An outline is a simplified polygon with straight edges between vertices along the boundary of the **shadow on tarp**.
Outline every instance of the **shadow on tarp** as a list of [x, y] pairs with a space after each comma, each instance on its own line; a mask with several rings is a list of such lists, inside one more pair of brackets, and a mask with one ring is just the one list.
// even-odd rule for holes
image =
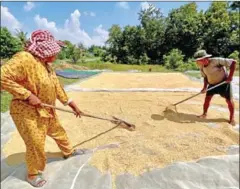
[[[18, 179], [25, 181], [27, 172], [26, 170], [25, 155], [27, 153], [23, 152], [21, 153], [16, 153], [9, 156], [1, 160], [1, 182], [5, 180], [7, 177], [12, 176], [16, 177]], [[48, 152], [46, 153], [47, 159], [47, 163], [50, 163], [56, 161], [60, 161], [64, 160], [61, 152], [57, 152], [53, 153]], [[23, 169], [21, 170], [21, 174], [16, 175], [13, 173], [16, 173], [19, 169]]]
[[[26, 153], [24, 152], [20, 152], [22, 153], [17, 153], [10, 155], [4, 159], [1, 160], [1, 182], [14, 172], [16, 171], [16, 169], [24, 167], [24, 173], [26, 173], [26, 169], [25, 158]], [[48, 161], [48, 163], [55, 161], [60, 161], [64, 160], [63, 158], [63, 154], [60, 152], [46, 152], [46, 156]], [[119, 127], [119, 124], [117, 124], [117, 125], [111, 128], [92, 137], [78, 144], [74, 145], [74, 149], [75, 148], [81, 145], [97, 138]], [[20, 180], [26, 180], [24, 179], [26, 178], [21, 176]]]
[[[22, 153], [17, 153], [10, 155], [9, 156], [5, 158], [5, 161], [7, 164], [12, 166], [13, 165], [15, 166], [25, 162], [25, 157], [26, 153], [24, 152], [20, 152]], [[55, 159], [55, 158], [59, 159], [63, 159], [63, 154], [60, 152], [46, 152], [46, 155], [47, 159]]]
[[180, 113], [173, 111], [166, 111], [168, 112], [164, 112], [163, 115], [156, 114], [152, 114], [151, 117], [154, 120], [160, 121], [166, 119], [173, 122], [180, 123], [195, 123], [199, 122], [204, 123], [209, 123], [216, 122], [220, 123], [225, 122], [225, 123], [229, 121], [228, 120], [223, 118], [207, 119], [208, 118], [204, 119], [199, 118], [194, 114]]

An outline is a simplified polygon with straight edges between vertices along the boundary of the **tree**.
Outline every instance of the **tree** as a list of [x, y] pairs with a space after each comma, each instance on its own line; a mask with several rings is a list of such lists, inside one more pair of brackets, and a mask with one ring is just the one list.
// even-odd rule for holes
[[65, 47], [61, 49], [60, 53], [59, 53], [57, 58], [61, 60], [63, 60], [67, 58], [66, 50], [64, 49]]
[[[233, 2], [233, 4], [231, 4], [229, 12], [230, 22], [230, 44], [229, 48], [231, 52], [236, 51], [234, 50], [239, 50], [240, 48], [240, 42], [239, 38], [240, 32], [240, 21], [239, 10], [240, 2]], [[233, 10], [232, 6], [234, 3], [238, 3], [238, 9], [237, 11]]]
[[17, 29], [16, 32], [16, 36], [20, 41], [22, 45], [22, 48], [24, 48], [26, 44], [27, 40], [27, 32], [24, 33], [22, 30]]
[[75, 64], [79, 61], [78, 60], [82, 58], [82, 54], [80, 49], [75, 45], [69, 45], [68, 47], [68, 51], [67, 51], [69, 55], [69, 58], [73, 61], [71, 62]]
[[70, 53], [69, 48], [74, 45], [69, 41], [65, 40], [63, 42], [65, 45], [66, 46], [62, 48], [58, 56], [59, 59], [70, 59]]
[[164, 64], [168, 70], [169, 69], [177, 70], [183, 63], [184, 56], [180, 50], [176, 49], [172, 49], [168, 54], [163, 56]]
[[119, 25], [113, 25], [109, 30], [109, 37], [106, 43], [109, 47], [109, 55], [112, 57], [116, 56], [117, 58], [117, 62], [120, 62], [122, 55], [121, 56], [122, 52], [122, 31]]
[[185, 5], [184, 5], [177, 9], [173, 9], [169, 14], [169, 16], [167, 19], [167, 27], [165, 35], [166, 41], [165, 45], [169, 48], [166, 50], [169, 50], [173, 48], [181, 49], [182, 53], [186, 55], [186, 59], [193, 56], [199, 46], [201, 46], [203, 33], [201, 32], [204, 28], [202, 27], [202, 23], [204, 19], [204, 16], [202, 12], [198, 13], [197, 10], [197, 6], [195, 2], [193, 3], [189, 3]]
[[82, 43], [78, 43], [77, 46], [77, 47], [83, 51], [83, 52], [87, 50], [86, 49]]
[[1, 27], [0, 42], [1, 46], [0, 57], [3, 58], [9, 58], [16, 53], [20, 51], [21, 51], [22, 47], [21, 46], [21, 42], [16, 38], [12, 36], [12, 35], [6, 27]]
[[78, 43], [78, 45], [77, 46], [80, 52], [80, 56], [81, 58], [85, 56], [86, 49], [82, 43]]
[[239, 12], [240, 6], [240, 1], [236, 1], [232, 2], [232, 4], [230, 6], [231, 9], [234, 10], [238, 10]]
[[140, 60], [140, 56], [143, 56], [145, 51], [144, 43], [145, 41], [145, 37], [144, 30], [139, 26], [125, 26], [122, 33], [122, 37], [121, 56], [121, 62], [127, 64], [141, 64]]
[[230, 57], [228, 58], [231, 58], [237, 61], [237, 63], [236, 66], [237, 64], [236, 69], [239, 70], [240, 58], [240, 54], [238, 50], [236, 50], [228, 56]]
[[[164, 17], [159, 9], [152, 5], [148, 9], [139, 11], [139, 15], [140, 25], [134, 26], [126, 26], [122, 28], [118, 25], [113, 25], [109, 30], [109, 38], [107, 42], [108, 47], [103, 56], [103, 60], [111, 61], [116, 60], [117, 63], [130, 64], [162, 64], [167, 61], [165, 55], [165, 61], [163, 55], [171, 53], [172, 54], [181, 54], [185, 62], [189, 63], [181, 66], [181, 69], [191, 68], [195, 69], [195, 64], [193, 64], [191, 58], [198, 49], [206, 49], [207, 51], [215, 56], [227, 56], [240, 48], [239, 37], [240, 30], [239, 27], [239, 2], [230, 3], [213, 1], [207, 11], [198, 11], [196, 2], [186, 4], [176, 9], [171, 10], [168, 16]], [[94, 46], [91, 50], [95, 54], [99, 53]], [[171, 51], [174, 49], [179, 49], [179, 52]], [[172, 61], [166, 64], [169, 68]], [[172, 67], [178, 67], [173, 63]]]
[[101, 57], [105, 54], [106, 50], [105, 48], [104, 50], [104, 48], [100, 46], [92, 45], [88, 50], [89, 52], [93, 54], [93, 55], [97, 57]]
[[147, 53], [145, 54], [150, 58], [152, 63], [155, 64], [160, 64], [160, 60], [161, 60], [164, 53], [164, 47], [165, 39], [164, 37], [166, 28], [165, 19], [162, 14], [160, 10], [153, 5], [150, 4], [149, 8], [144, 10], [141, 10], [139, 14], [139, 19], [141, 23], [141, 27], [143, 28], [144, 38], [144, 40], [142, 36], [141, 38], [142, 42], [141, 42], [144, 48], [144, 52], [141, 52], [141, 54]]
[[216, 56], [225, 56], [229, 55], [231, 51], [229, 47], [230, 47], [231, 43], [230, 38], [232, 32], [231, 31], [231, 22], [230, 17], [228, 11], [228, 6], [227, 2], [218, 2], [216, 1], [211, 4], [209, 8], [205, 13], [206, 20], [204, 24], [203, 23], [203, 28], [205, 28], [204, 41], [204, 48], [209, 52]]

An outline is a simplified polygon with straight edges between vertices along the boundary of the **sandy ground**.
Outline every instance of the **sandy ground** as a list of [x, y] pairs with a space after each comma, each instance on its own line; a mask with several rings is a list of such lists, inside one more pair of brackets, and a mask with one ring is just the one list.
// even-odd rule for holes
[[[115, 149], [109, 149], [96, 152], [93, 156], [90, 163], [102, 172], [109, 170], [115, 176], [126, 172], [136, 175], [153, 168], [163, 167], [177, 161], [193, 161], [205, 156], [216, 155], [223, 155], [226, 151], [226, 147], [230, 145], [239, 144], [239, 133], [233, 130], [231, 126], [227, 123], [228, 117], [228, 112], [223, 112], [216, 109], [210, 109], [208, 119], [199, 119], [195, 116], [202, 113], [202, 104], [204, 99], [202, 95], [177, 106], [178, 113], [174, 112], [162, 113], [167, 106], [192, 95], [191, 93], [182, 92], [142, 93], [114, 93], [68, 92], [69, 96], [77, 103], [82, 111], [99, 116], [108, 117], [114, 115], [130, 122], [136, 125], [136, 130], [132, 132], [120, 127], [116, 128], [114, 124], [104, 121], [83, 117], [79, 119], [68, 113], [58, 112], [62, 124], [66, 130], [73, 144], [79, 148], [93, 148], [112, 143], [120, 143], [120, 147]], [[118, 74], [104, 74], [85, 81], [79, 86], [84, 87], [103, 87], [108, 88], [133, 87], [183, 87], [200, 87], [203, 85], [191, 81], [185, 76], [178, 74], [174, 78], [174, 74], [166, 75], [151, 73], [153, 74], [128, 74]], [[16, 131], [4, 147], [3, 152], [8, 157], [7, 160], [10, 165], [21, 163], [24, 159], [25, 146], [22, 140]], [[60, 156], [58, 147], [52, 139], [47, 138], [46, 146], [47, 156], [52, 157]], [[225, 100], [217, 96], [213, 99], [212, 104], [226, 108]], [[236, 100], [236, 110], [239, 111], [238, 103]], [[236, 111], [236, 117], [240, 114]], [[178, 80], [178, 84], [174, 83]], [[105, 85], [103, 85], [105, 79]]]

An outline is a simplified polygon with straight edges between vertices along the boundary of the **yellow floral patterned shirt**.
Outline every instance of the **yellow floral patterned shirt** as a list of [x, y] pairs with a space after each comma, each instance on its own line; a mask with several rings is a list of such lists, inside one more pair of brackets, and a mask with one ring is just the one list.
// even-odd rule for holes
[[57, 99], [64, 104], [68, 103], [68, 98], [55, 73], [50, 66], [46, 64], [41, 62], [37, 59], [33, 57], [30, 53], [22, 51], [18, 53], [11, 58], [8, 62], [1, 67], [1, 90], [5, 90], [12, 94], [13, 98], [10, 109], [10, 113], [20, 114], [31, 113], [35, 113], [42, 117], [49, 117], [56, 116], [55, 111], [48, 108], [36, 108], [28, 104], [26, 99], [32, 94], [36, 95], [42, 102], [47, 104], [54, 105]]

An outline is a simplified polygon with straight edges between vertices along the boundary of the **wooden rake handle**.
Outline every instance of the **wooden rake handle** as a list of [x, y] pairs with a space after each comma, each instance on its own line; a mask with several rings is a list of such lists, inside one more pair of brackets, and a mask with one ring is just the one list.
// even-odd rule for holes
[[[55, 109], [65, 112], [71, 113], [75, 114], [75, 112], [71, 110], [67, 110], [62, 108], [47, 104], [42, 103], [41, 105], [45, 107], [49, 107]], [[98, 119], [103, 120], [105, 120], [110, 121], [115, 123], [119, 122], [118, 120], [114, 120], [100, 117], [91, 115], [84, 113], [82, 113], [81, 116], [89, 117]]]
[[[175, 106], [186, 101], [199, 95], [203, 93], [200, 92], [196, 94], [181, 101], [174, 104], [173, 105]], [[222, 85], [226, 83], [226, 81], [223, 81], [223, 82], [216, 85], [208, 89], [207, 91], [213, 90], [213, 89]]]

